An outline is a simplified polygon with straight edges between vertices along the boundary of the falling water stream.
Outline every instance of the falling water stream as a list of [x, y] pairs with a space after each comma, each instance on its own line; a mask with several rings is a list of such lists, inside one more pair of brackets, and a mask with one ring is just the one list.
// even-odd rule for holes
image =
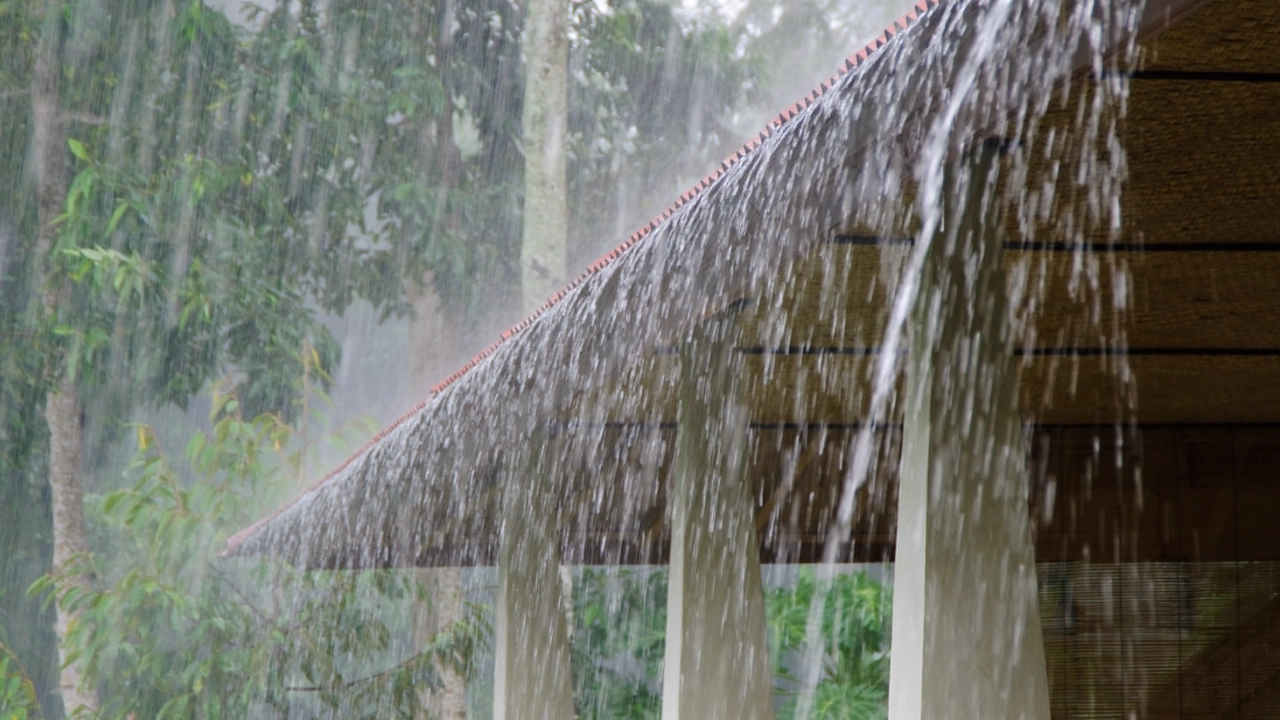
[[[1280, 135], [1280, 4], [1273, 0], [926, 0], [718, 166], [707, 168], [788, 76], [905, 0], [564, 0], [566, 32], [527, 20], [544, 0], [271, 0], [258, 12], [240, 0], [29, 0], [0, 4], [0, 309], [0, 719], [21, 694], [31, 716], [62, 717], [61, 705], [102, 703], [94, 717], [403, 718], [841, 720], [1008, 716], [1071, 718], [1274, 717], [1280, 714], [1280, 565], [1273, 516], [1280, 506], [1280, 304], [1276, 140]], [[317, 450], [324, 432], [363, 410], [376, 416], [351, 444]], [[616, 232], [659, 207], [676, 181], [693, 187], [631, 237]], [[576, 265], [586, 270], [524, 321], [529, 302]], [[538, 39], [554, 44], [555, 78], [539, 91]]]
[[[1142, 0], [990, 0], [943, 3], [896, 37], [699, 194], [473, 367], [238, 547], [240, 553], [268, 553], [308, 567], [347, 568], [437, 564], [495, 564], [502, 527], [501, 498], [514, 492], [529, 507], [555, 507], [565, 563], [646, 564], [661, 562], [640, 539], [662, 527], [662, 504], [670, 485], [659, 470], [671, 452], [680, 345], [701, 322], [743, 301], [765, 348], [806, 345], [785, 304], [801, 282], [791, 272], [844, 230], [915, 242], [883, 245], [874, 273], [827, 273], [818, 292], [833, 332], [864, 339], [869, 363], [800, 370], [792, 383], [786, 358], [766, 356], [758, 379], [740, 378], [730, 393], [750, 394], [789, 381], [790, 422], [818, 414], [803, 390], [827, 387], [847, 406], [864, 408], [856, 430], [829, 461], [840, 479], [819, 528], [826, 538], [807, 626], [807, 655], [802, 659], [797, 717], [810, 717], [823, 668], [824, 608], [836, 564], [858, 554], [847, 543], [861, 513], [890, 518], [893, 507], [868, 507], [864, 498], [889, 457], [885, 438], [902, 414], [897, 395], [913, 309], [923, 303], [966, 302], [966, 297], [931, 298], [920, 291], [923, 268], [945, 223], [946, 193], [984, 182], [1001, 191], [996, 207], [1013, 244], [1055, 243], [1071, 258], [1068, 288], [1089, 322], [1072, 326], [1069, 336], [1042, 338], [1034, 324], [1048, 284], [1062, 282], [1041, 258], [1009, 264], [1014, 344], [1020, 347], [1110, 345], [1120, 351], [1129, 282], [1122, 259], [1087, 249], [1117, 236], [1126, 168], [1122, 131], [1128, 87], [1122, 71], [1132, 65]], [[995, 177], [966, 177], [957, 159], [992, 138], [1007, 147]], [[1130, 372], [1121, 351], [1100, 360], [1121, 383], [1112, 421], [1121, 429], [1133, 410]], [[881, 298], [883, 309], [846, 317], [849, 297]], [[787, 535], [789, 519], [773, 515], [760, 536]], [[945, 380], [954, 389], [973, 378], [953, 377]]]
[[[932, 248], [937, 232], [943, 224], [944, 174], [956, 171], [956, 156], [992, 137], [1017, 144], [1004, 200], [1019, 211], [1019, 217], [1032, 217], [1053, 204], [1051, 179], [1042, 184], [1051, 197], [1023, 190], [1032, 187], [1024, 153], [1033, 146], [1039, 115], [1049, 103], [1070, 92], [1071, 73], [1077, 70], [1080, 37], [1092, 40], [1090, 67], [1096, 76], [1113, 63], [1123, 67], [1133, 46], [1109, 56], [1113, 49], [1099, 45], [1096, 39], [1119, 34], [1131, 38], [1143, 2], [1129, 3], [1024, 3], [996, 0], [967, 17], [953, 5], [951, 10], [971, 27], [963, 42], [945, 47], [945, 53], [961, 55], [957, 68], [950, 70], [940, 110], [936, 110], [922, 135], [912, 171], [918, 183], [917, 213], [920, 225], [908, 260], [894, 276], [885, 279], [895, 287], [880, 350], [873, 369], [868, 418], [890, 418], [901, 370], [901, 345], [908, 332], [908, 322], [917, 303], [954, 302], [957, 297], [921, 298], [919, 288], [929, 252], [946, 252], [947, 248]], [[823, 556], [824, 565], [835, 562], [839, 539], [849, 535], [857, 498], [876, 462], [875, 424], [867, 423], [855, 435], [837, 512]], [[1054, 158], [1057, 162], [1076, 160], [1080, 179], [1090, 197], [1089, 207], [1119, 213], [1118, 193], [1123, 181], [1122, 151], [1105, 158], [1089, 155], [1097, 145], [1085, 142], [1079, 158]], [[817, 593], [807, 624], [809, 654], [797, 717], [810, 717], [815, 690], [822, 674], [821, 639], [825, 592]], [[1118, 85], [1094, 96], [1090, 119], [1112, 118], [1109, 127], [1086, 129], [1086, 136], [1105, 134], [1108, 148], [1121, 148], [1115, 119], [1123, 115], [1111, 109], [1127, 89]], [[1053, 229], [1051, 241], [1077, 246], [1082, 255], [1087, 242], [1083, 230], [1106, 222], [1118, 230], [1120, 218], [1085, 217], [1075, 238]], [[994, 182], [996, 178], [964, 177], [953, 184], [951, 192], [964, 192], [969, 183]], [[1022, 68], [1003, 78], [1007, 87], [990, 75], [1011, 63]], [[1037, 28], [1061, 28], [1060, 36], [1051, 30], [1038, 42], [1031, 42]], [[1036, 242], [1037, 236], [1024, 225], [1023, 242]], [[1026, 621], [1015, 612], [1007, 620], [1014, 627]], [[1034, 337], [1034, 328], [1021, 328], [1015, 336]], [[1001, 107], [1001, 98], [1012, 99], [1016, 109]], [[1007, 115], [1006, 125], [983, 114]], [[1035, 306], [1037, 297], [1022, 297], [1022, 303]], [[1105, 176], [1108, 182], [1093, 182], [1095, 175]], [[974, 382], [965, 378], [952, 378], [953, 383]], [[1123, 304], [1112, 311], [1124, 313]]]

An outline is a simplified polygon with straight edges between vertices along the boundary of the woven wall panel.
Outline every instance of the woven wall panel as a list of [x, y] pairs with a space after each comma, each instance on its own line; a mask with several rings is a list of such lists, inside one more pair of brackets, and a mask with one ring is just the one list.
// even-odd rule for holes
[[[1005, 253], [1009, 290], [1017, 322], [1026, 326], [1019, 345], [1043, 347], [1079, 346], [1088, 347], [1113, 346], [1122, 342], [1134, 347], [1280, 347], [1280, 324], [1269, 322], [1280, 302], [1280, 252], [1054, 252], [1011, 250]], [[884, 281], [884, 255], [906, 253], [902, 247], [829, 245], [797, 265], [788, 279], [756, 298], [757, 302], [743, 314], [743, 347], [875, 348], [881, 344], [889, 294]], [[1124, 298], [1117, 298], [1117, 288], [1123, 288]]]
[[1280, 348], [1280, 324], [1273, 321], [1280, 301], [1280, 252], [1096, 252], [1092, 253], [1012, 251], [1006, 254], [1017, 317], [1028, 325], [1018, 345], [1044, 348], [1065, 347], [1200, 348]]
[[776, 286], [762, 289], [752, 297], [753, 304], [742, 314], [743, 346], [868, 347], [879, 346], [886, 317], [889, 293], [882, 275], [883, 255], [894, 250], [868, 245], [828, 244], [796, 264], [787, 276], [779, 279]]
[[[1039, 562], [1111, 564], [1156, 562], [1206, 564], [1229, 562], [1280, 562], [1280, 483], [1258, 480], [1280, 476], [1280, 425], [1227, 428], [1220, 426], [1160, 426], [1119, 433], [1112, 427], [1042, 427], [1029, 436], [1030, 508]], [[566, 529], [580, 538], [597, 538], [599, 553], [588, 562], [607, 562], [614, 544], [626, 545], [627, 556], [663, 557], [666, 509], [665, 486], [677, 429], [671, 425], [564, 428], [552, 442], [574, 444], [569, 455], [583, 458], [583, 466], [560, 468], [577, 479], [566, 502]], [[750, 429], [750, 464], [763, 556], [777, 562], [812, 562], [820, 556], [847, 475], [856, 426], [758, 426]], [[879, 561], [892, 559], [896, 522], [900, 429], [889, 427], [876, 431], [877, 463], [855, 499], [854, 523], [840, 556]], [[628, 493], [621, 492], [624, 477], [632, 483]], [[641, 554], [634, 551], [646, 543], [652, 544]]]
[[1280, 166], [1273, 161], [1280, 153], [1280, 85], [1228, 82], [1134, 80], [1124, 140], [1130, 163], [1130, 183], [1123, 199], [1127, 240], [1155, 242], [1248, 242], [1276, 240], [1276, 228], [1280, 226], [1280, 203], [1275, 202], [1275, 190], [1280, 184]]
[[1280, 657], [1276, 645], [1280, 631], [1280, 563], [1143, 563], [1123, 565], [1065, 563], [1040, 565], [1041, 607], [1049, 663], [1053, 718], [1142, 718], [1146, 720], [1239, 717], [1273, 717], [1280, 686]]
[[1221, 72], [1280, 73], [1280, 4], [1269, 0], [1218, 0], [1193, 14], [1147, 43], [1143, 50], [1139, 67], [1143, 70], [1172, 70]]

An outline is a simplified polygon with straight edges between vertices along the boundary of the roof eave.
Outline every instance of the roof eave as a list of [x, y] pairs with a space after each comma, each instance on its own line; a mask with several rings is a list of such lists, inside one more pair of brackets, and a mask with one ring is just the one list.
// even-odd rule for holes
[[[483, 414], [483, 408], [503, 408], [503, 415], [518, 420], [550, 417], [568, 394], [563, 379], [549, 378], [544, 368], [569, 368], [568, 374], [584, 383], [599, 382], [641, 351], [671, 344], [699, 320], [750, 293], [763, 277], [761, 268], [785, 267], [841, 223], [851, 203], [848, 177], [818, 177], [803, 166], [827, 143], [844, 143], [840, 168], [857, 168], [874, 142], [901, 142], [906, 130], [886, 125], [877, 108], [851, 114], [853, 100], [875, 97], [875, 87], [897, 88], [898, 117], [924, 118], [930, 110], [929, 83], [905, 84], [911, 68], [901, 63], [927, 47], [941, 30], [959, 36], [951, 39], [965, 43], [965, 16], [976, 12], [973, 2], [923, 4], [846, 62], [842, 71], [785, 113], [674, 205], [593, 265], [589, 270], [435, 389], [424, 403], [386, 429], [352, 457], [289, 504], [229, 538], [224, 556], [270, 554], [310, 567], [366, 567], [415, 563], [422, 528], [433, 525], [413, 495], [427, 496], [426, 482], [404, 498], [404, 479], [429, 475], [440, 479], [430, 497], [456, 515], [475, 514], [475, 479], [492, 475], [493, 463], [483, 467], [448, 435], [470, 415]], [[1210, 0], [1149, 0], [1136, 31], [1140, 38], [1156, 33]], [[783, 178], [804, 183], [809, 196], [805, 207], [776, 207], [774, 193], [761, 181]], [[560, 342], [578, 327], [601, 327], [595, 342], [579, 345]], [[626, 308], [651, 307], [651, 323], [618, 323]], [[491, 453], [481, 432], [472, 439], [481, 454]], [[1079, 56], [1075, 69], [1088, 69], [1092, 52]], [[484, 520], [474, 519], [472, 529], [483, 533]], [[735, 218], [731, 227], [723, 227], [723, 218]]]

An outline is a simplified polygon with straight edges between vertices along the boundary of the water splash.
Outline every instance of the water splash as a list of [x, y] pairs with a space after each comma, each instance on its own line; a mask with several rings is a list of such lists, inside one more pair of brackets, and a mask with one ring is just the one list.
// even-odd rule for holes
[[[835, 233], [850, 226], [916, 237], [905, 263], [891, 264], [877, 281], [892, 298], [885, 316], [868, 321], [843, 315], [837, 298], [878, 292], [831, 273], [819, 293], [842, 331], [881, 337], [868, 378], [836, 373], [848, 403], [866, 403], [861, 427], [833, 462], [843, 474], [833, 514], [825, 520], [824, 579], [846, 549], [859, 501], [885, 456], [884, 431], [892, 426], [907, 322], [918, 298], [923, 261], [942, 222], [943, 174], [952, 157], [993, 136], [1016, 143], [1000, 175], [1021, 242], [1036, 242], [1064, 184], [1081, 198], [1055, 215], [1054, 241], [1074, 244], [1071, 291], [1093, 304], [1092, 325], [1077, 331], [1107, 337], [1125, 311], [1127, 280], [1121, 263], [1106, 272], [1085, 246], [1119, 227], [1118, 199], [1126, 168], [1117, 128], [1124, 115], [1125, 80], [1109, 70], [1128, 61], [1142, 2], [994, 2], [948, 4], [928, 14], [802, 114], [617, 261], [607, 266], [324, 484], [244, 543], [242, 552], [267, 550], [311, 567], [381, 567], [410, 564], [493, 563], [501, 530], [497, 505], [506, 483], [530, 483], [558, 509], [565, 556], [609, 562], [651, 561], [663, 526], [651, 516], [666, 494], [661, 468], [669, 455], [676, 365], [669, 351], [696, 324], [744, 298], [753, 300], [763, 347], [802, 345], [781, 304], [800, 281], [792, 271]], [[1074, 92], [1085, 110], [1072, 126], [1074, 145], [1062, 146], [1045, 115]], [[789, 410], [800, 419], [815, 410], [805, 391], [824, 383], [822, 371], [800, 371]], [[1036, 307], [1048, 268], [1017, 267], [1021, 307]], [[799, 715], [809, 712], [820, 669], [817, 654], [809, 656]], [[781, 381], [787, 372], [780, 357], [765, 354], [757, 388]], [[621, 425], [634, 432], [626, 453], [609, 452], [604, 440]], [[810, 647], [819, 648], [821, 592], [809, 620]], [[1029, 311], [1015, 331], [1024, 340], [1036, 335]], [[1121, 353], [1106, 360], [1120, 377], [1130, 376]], [[1081, 67], [1105, 82], [1074, 84]], [[774, 517], [762, 533], [777, 536], [785, 519]], [[599, 466], [609, 467], [613, 482], [600, 481]]]

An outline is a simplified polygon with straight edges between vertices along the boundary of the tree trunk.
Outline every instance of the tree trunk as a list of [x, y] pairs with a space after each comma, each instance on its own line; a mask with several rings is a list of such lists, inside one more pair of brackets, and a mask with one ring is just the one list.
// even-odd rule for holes
[[[60, 125], [59, 89], [61, 36], [58, 3], [51, 2], [46, 9], [43, 29], [38, 45], [31, 90], [34, 163], [37, 190], [39, 226], [36, 247], [38, 262], [50, 263], [44, 279], [43, 308], [47, 317], [55, 314], [63, 294], [51, 273], [51, 258], [56, 230], [53, 222], [61, 214], [66, 194], [66, 143]], [[47, 395], [45, 413], [50, 437], [49, 478], [52, 494], [54, 542], [53, 572], [60, 572], [87, 552], [81, 478], [81, 413], [77, 390], [65, 372], [61, 372], [55, 389]], [[78, 664], [66, 662], [66, 637], [70, 627], [77, 622], [79, 613], [68, 611], [60, 600], [57, 604], [56, 631], [59, 639], [60, 673], [60, 693], [67, 716], [80, 712], [94, 713], [99, 706], [92, 688], [84, 688]], [[59, 596], [68, 585], [87, 585], [92, 581], [87, 572], [64, 579], [58, 588]]]
[[525, 186], [521, 261], [523, 312], [532, 313], [567, 282], [567, 187], [565, 163], [565, 140], [567, 128], [568, 23], [569, 9], [564, 0], [531, 0], [528, 5], [522, 42], [526, 78], [522, 116]]
[[[81, 460], [80, 404], [74, 384], [64, 379], [47, 397], [45, 414], [50, 436], [49, 477], [52, 493], [54, 544], [53, 568], [56, 572], [82, 557], [87, 551], [83, 509], [83, 491], [80, 478]], [[56, 629], [59, 641], [60, 679], [60, 692], [67, 715], [72, 716], [79, 707], [91, 713], [96, 711], [98, 705], [96, 695], [91, 688], [84, 687], [77, 663], [66, 665], [67, 650], [65, 640], [70, 627], [78, 621], [80, 613], [68, 611], [60, 601], [57, 606]], [[86, 586], [92, 581], [88, 573], [79, 573], [62, 582], [58, 589], [59, 594], [70, 585]]]
[[[157, 141], [156, 116], [159, 108], [158, 97], [161, 92], [163, 76], [171, 71], [167, 64], [172, 56], [173, 32], [173, 23], [176, 13], [173, 0], [166, 0], [155, 6], [151, 20], [151, 52], [147, 53], [150, 67], [144, 77], [143, 106], [138, 133], [137, 170], [143, 174], [150, 174], [154, 168]], [[156, 62], [165, 64], [161, 66], [150, 65]]]

